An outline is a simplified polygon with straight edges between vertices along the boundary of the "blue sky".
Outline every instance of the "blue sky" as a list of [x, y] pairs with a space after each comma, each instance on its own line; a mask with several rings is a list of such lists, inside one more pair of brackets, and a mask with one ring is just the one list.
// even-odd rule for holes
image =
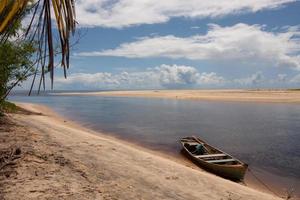
[[83, 37], [72, 51], [71, 64], [67, 79], [62, 78], [62, 70], [58, 69], [55, 85], [55, 89], [116, 89], [215, 88], [283, 88], [300, 87], [300, 1], [288, 0], [243, 0], [239, 1], [225, 0], [213, 0], [209, 1], [193, 0], [159, 0], [78, 0], [76, 6], [79, 25], [79, 32], [85, 33]]

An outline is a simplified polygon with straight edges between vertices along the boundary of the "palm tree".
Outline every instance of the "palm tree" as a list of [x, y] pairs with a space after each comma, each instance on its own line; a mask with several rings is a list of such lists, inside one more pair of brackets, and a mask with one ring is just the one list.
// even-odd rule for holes
[[[71, 33], [74, 34], [76, 22], [75, 19], [75, 5], [74, 0], [0, 0], [0, 43], [6, 41], [10, 32], [13, 28], [14, 24], [22, 18], [30, 9], [31, 13], [28, 16], [32, 16], [30, 22], [27, 26], [24, 37], [28, 38], [32, 41], [37, 41], [37, 50], [36, 60], [37, 58], [36, 72], [34, 76], [34, 81], [38, 71], [41, 72], [41, 76], [39, 88], [40, 88], [42, 81], [45, 86], [45, 73], [49, 71], [51, 79], [51, 85], [53, 88], [54, 68], [54, 58], [57, 51], [61, 54], [61, 61], [60, 63], [64, 70], [65, 78], [66, 76], [66, 71], [69, 67], [70, 41]], [[54, 33], [59, 34], [59, 50], [54, 47], [55, 44], [54, 39]], [[53, 29], [52, 19], [55, 19], [57, 26], [57, 31]]]

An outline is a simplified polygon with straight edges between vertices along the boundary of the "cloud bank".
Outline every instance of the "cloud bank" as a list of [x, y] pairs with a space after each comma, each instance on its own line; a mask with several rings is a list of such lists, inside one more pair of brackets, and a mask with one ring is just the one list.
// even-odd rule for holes
[[[94, 73], [74, 73], [69, 75], [67, 79], [62, 77], [58, 77], [55, 82], [55, 89], [70, 89], [74, 90], [93, 89], [97, 90], [102, 89], [171, 89], [179, 89], [202, 88], [272, 88], [276, 87], [281, 88], [299, 88], [300, 80], [300, 73], [293, 76], [285, 74], [276, 74], [273, 78], [264, 76], [263, 72], [259, 71], [255, 72], [255, 73], [238, 78], [227, 78], [214, 72], [200, 72], [195, 67], [182, 65], [170, 65], [162, 64], [162, 65], [144, 70], [145, 71], [126, 72], [126, 71], [115, 73], [102, 72]], [[29, 88], [31, 82], [29, 80], [28, 86]]]
[[195, 68], [190, 66], [170, 65], [163, 65], [165, 64], [149, 69], [145, 71], [135, 72], [123, 72], [115, 74], [103, 72], [90, 74], [91, 73], [75, 73], [70, 75], [67, 79], [61, 78], [56, 79], [56, 83], [59, 87], [68, 85], [78, 89], [83, 89], [87, 88], [92, 89], [136, 89], [159, 88], [190, 88], [202, 86], [209, 86], [222, 85], [225, 81], [223, 77], [219, 76], [215, 72], [207, 73], [201, 73]]
[[263, 72], [257, 72], [248, 77], [239, 79], [236, 79], [233, 81], [243, 86], [256, 86], [264, 82], [265, 81], [266, 81], [262, 73]]
[[204, 35], [196, 35], [188, 37], [177, 37], [172, 35], [148, 37], [141, 38], [136, 41], [129, 43], [124, 43], [114, 49], [109, 49], [96, 52], [83, 52], [76, 54], [80, 56], [112, 56], [132, 58], [166, 57], [166, 58], [177, 59], [181, 58], [193, 60], [206, 60], [223, 61], [227, 60], [234, 61], [244, 61], [248, 63], [259, 63], [263, 62], [267, 65], [276, 66], [285, 66], [294, 68], [300, 70], [300, 27], [286, 27], [277, 33], [265, 31], [264, 26], [258, 25], [249, 25], [241, 23], [228, 27], [222, 27], [215, 24], [210, 24], [208, 32]]
[[148, 69], [144, 71], [132, 72], [127, 72], [125, 71], [117, 73], [97, 72], [99, 73], [76, 73], [69, 75], [67, 79], [61, 78], [56, 79], [56, 88], [63, 89], [163, 89], [198, 88], [247, 88], [274, 87], [274, 85], [281, 87], [294, 87], [300, 83], [300, 74], [290, 77], [285, 74], [279, 74], [272, 79], [267, 79], [261, 71], [256, 72], [245, 77], [232, 79], [228, 79], [214, 72], [199, 72], [195, 67], [182, 65], [170, 65], [162, 64], [162, 65]]
[[239, 1], [225, 0], [210, 0], [208, 1], [202, 0], [125, 0], [77, 0], [76, 4], [77, 20], [81, 26], [95, 27], [93, 26], [116, 28], [120, 28], [143, 24], [147, 24], [164, 23], [175, 17], [196, 18], [219, 17], [229, 15], [261, 11], [267, 9], [276, 9], [288, 3], [294, 2], [297, 0], [243, 0]]

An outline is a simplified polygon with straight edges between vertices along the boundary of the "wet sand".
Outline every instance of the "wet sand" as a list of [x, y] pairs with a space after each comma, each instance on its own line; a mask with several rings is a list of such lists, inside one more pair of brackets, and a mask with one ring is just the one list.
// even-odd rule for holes
[[180, 99], [203, 100], [228, 101], [251, 102], [261, 102], [284, 103], [300, 103], [300, 90], [138, 90], [136, 91], [112, 91], [90, 92], [82, 92], [62, 93], [58, 93], [55, 95], [79, 95], [102, 96], [107, 96], [130, 97], [158, 98]]
[[57, 199], [61, 198], [68, 199], [266, 199], [279, 199], [274, 196], [221, 178], [214, 175], [172, 160], [155, 153], [94, 131], [82, 127], [59, 117], [45, 107], [29, 104], [19, 104], [24, 108], [32, 111], [44, 113], [41, 115], [30, 115], [16, 114], [9, 116], [18, 125], [13, 134], [22, 134], [34, 144], [28, 152], [24, 149], [20, 168], [16, 169], [18, 175], [6, 182], [4, 192], [6, 199], [18, 199], [51, 198]]

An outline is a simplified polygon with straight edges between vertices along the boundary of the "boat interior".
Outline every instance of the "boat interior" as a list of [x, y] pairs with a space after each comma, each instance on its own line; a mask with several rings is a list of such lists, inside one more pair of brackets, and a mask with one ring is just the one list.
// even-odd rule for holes
[[231, 156], [220, 151], [216, 149], [211, 147], [211, 146], [204, 143], [198, 143], [200, 142], [194, 141], [182, 141], [184, 146], [193, 156], [194, 157], [202, 160], [208, 163], [223, 165], [232, 165], [239, 164], [239, 162], [235, 159], [231, 157]]

